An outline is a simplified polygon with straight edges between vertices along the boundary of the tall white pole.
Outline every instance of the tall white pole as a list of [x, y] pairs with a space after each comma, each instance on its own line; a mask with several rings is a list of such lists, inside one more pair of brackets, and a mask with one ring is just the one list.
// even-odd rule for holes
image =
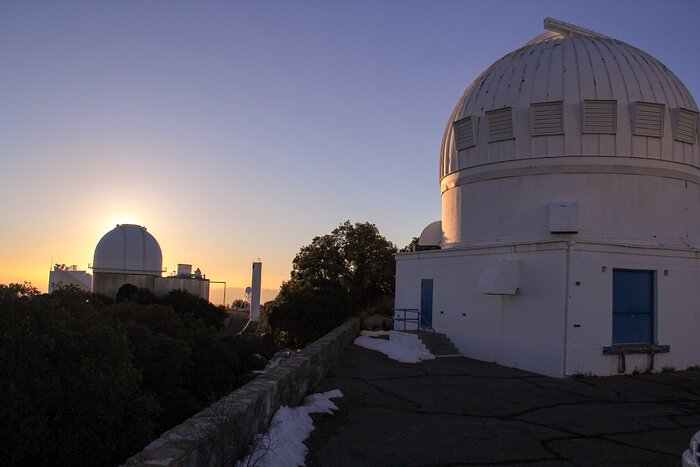
[[252, 267], [252, 274], [250, 308], [250, 321], [259, 321], [261, 286], [261, 282], [262, 262], [253, 262]]

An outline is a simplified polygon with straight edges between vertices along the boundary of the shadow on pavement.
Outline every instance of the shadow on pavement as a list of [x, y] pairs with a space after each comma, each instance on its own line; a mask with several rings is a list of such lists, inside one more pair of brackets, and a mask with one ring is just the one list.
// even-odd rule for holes
[[352, 345], [340, 363], [321, 384], [317, 391], [340, 389], [345, 397], [335, 400], [340, 410], [334, 415], [315, 415], [316, 429], [306, 443], [309, 448], [306, 466], [412, 465], [540, 465], [651, 466], [678, 465], [692, 435], [700, 429], [700, 371], [687, 371], [648, 375], [556, 379], [461, 357], [436, 359], [416, 364], [404, 364], [390, 360], [380, 353]]

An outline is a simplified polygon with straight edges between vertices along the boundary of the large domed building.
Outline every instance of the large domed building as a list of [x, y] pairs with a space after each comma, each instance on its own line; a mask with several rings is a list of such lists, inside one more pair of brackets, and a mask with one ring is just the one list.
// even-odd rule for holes
[[122, 287], [129, 284], [138, 288], [148, 289], [158, 296], [163, 296], [175, 289], [184, 290], [208, 300], [210, 281], [200, 274], [191, 274], [191, 265], [179, 264], [177, 274], [173, 276], [163, 277], [162, 251], [158, 242], [153, 235], [140, 225], [128, 224], [119, 224], [101, 238], [95, 249], [92, 266], [93, 272], [92, 291], [114, 298]]
[[492, 64], [467, 88], [448, 120], [440, 154], [439, 178], [442, 197], [442, 220], [429, 225], [420, 236], [420, 245], [439, 245], [439, 250], [397, 254], [396, 308], [420, 310], [423, 326], [447, 334], [463, 355], [554, 376], [583, 373], [601, 375], [673, 367], [681, 369], [700, 363], [700, 341], [694, 331], [700, 328], [700, 154], [697, 104], [683, 83], [656, 58], [624, 42], [567, 23], [545, 19], [546, 32]]

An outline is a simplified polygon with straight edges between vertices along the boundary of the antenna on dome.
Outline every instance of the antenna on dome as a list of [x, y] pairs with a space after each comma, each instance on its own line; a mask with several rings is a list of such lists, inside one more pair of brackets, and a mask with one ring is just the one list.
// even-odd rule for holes
[[611, 39], [611, 37], [607, 36], [585, 28], [569, 23], [549, 17], [544, 18], [544, 28], [549, 31], [558, 32], [566, 35], [575, 36], [575, 35], [582, 36], [590, 36], [602, 38]]

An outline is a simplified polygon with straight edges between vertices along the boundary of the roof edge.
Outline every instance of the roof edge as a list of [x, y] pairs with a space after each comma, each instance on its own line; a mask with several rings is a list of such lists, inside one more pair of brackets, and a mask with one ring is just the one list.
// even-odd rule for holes
[[547, 16], [543, 21], [544, 27], [546, 30], [563, 34], [569, 36], [585, 36], [609, 39], [613, 39], [613, 38], [591, 30]]

